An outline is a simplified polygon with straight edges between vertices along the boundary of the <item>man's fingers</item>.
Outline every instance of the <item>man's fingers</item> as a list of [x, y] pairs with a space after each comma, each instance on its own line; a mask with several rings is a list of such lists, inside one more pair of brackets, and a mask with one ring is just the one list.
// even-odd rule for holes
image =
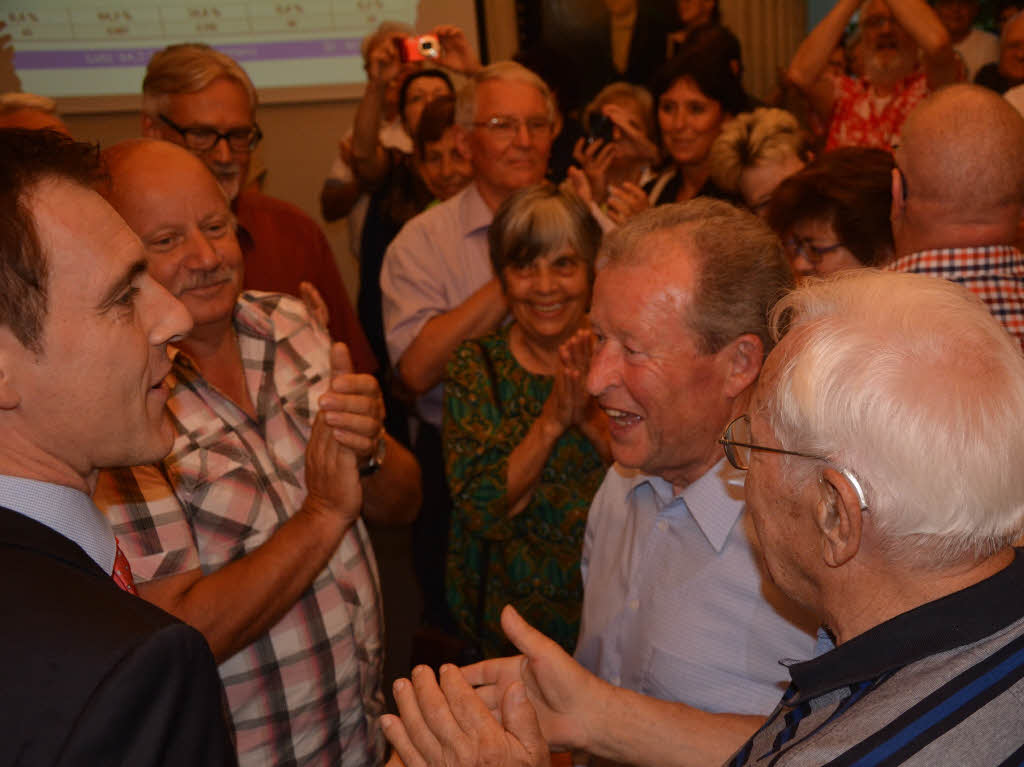
[[385, 767], [429, 767], [423, 756], [416, 747], [409, 736], [401, 719], [389, 714], [384, 714], [380, 720], [383, 733], [394, 749], [391, 759], [386, 763]]
[[[412, 747], [412, 751], [418, 753], [427, 765], [443, 765], [443, 751], [440, 743], [425, 720], [416, 689], [409, 679], [399, 679], [392, 686], [404, 733]], [[414, 676], [424, 667], [418, 667], [412, 671]], [[407, 754], [400, 752], [404, 762]], [[427, 668], [427, 673], [433, 674]], [[395, 737], [401, 737], [400, 733]], [[407, 747], [407, 753], [411, 751]]]
[[332, 373], [332, 380], [335, 376], [342, 375], [346, 375], [352, 373], [352, 364], [348, 348], [343, 342], [336, 342], [332, 344], [330, 355], [330, 361]]
[[439, 686], [432, 670], [425, 666], [419, 666], [412, 671], [412, 682], [423, 719], [445, 752], [453, 752], [459, 754], [465, 754], [467, 746], [466, 733], [457, 722], [445, 694]]
[[478, 662], [461, 668], [464, 677], [468, 683], [474, 686], [499, 684], [503, 679], [513, 675], [518, 675], [519, 663], [518, 657], [507, 657]]
[[528, 699], [524, 685], [518, 682], [511, 685], [507, 691], [502, 702], [502, 724], [522, 745], [529, 757], [529, 764], [535, 767], [541, 767], [550, 764], [549, 748], [542, 731], [536, 711]]
[[464, 732], [472, 736], [474, 732], [486, 727], [494, 727], [494, 718], [488, 708], [469, 684], [456, 666], [446, 665], [440, 668], [440, 681], [441, 689], [446, 697], [455, 721]]
[[318, 400], [320, 410], [331, 414], [350, 413], [356, 415], [370, 417], [381, 421], [384, 416], [384, 405], [381, 397], [375, 394], [353, 393], [343, 393], [329, 392], [322, 395]]

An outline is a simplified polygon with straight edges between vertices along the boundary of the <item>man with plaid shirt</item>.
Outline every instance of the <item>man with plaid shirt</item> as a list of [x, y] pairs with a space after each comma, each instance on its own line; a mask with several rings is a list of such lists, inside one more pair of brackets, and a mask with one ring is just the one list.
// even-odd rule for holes
[[360, 513], [381, 521], [409, 521], [419, 506], [419, 471], [414, 458], [383, 432], [381, 395], [372, 376], [353, 374], [346, 346], [331, 343], [298, 299], [276, 294], [241, 292], [242, 260], [227, 199], [209, 170], [188, 151], [166, 142], [136, 139], [107, 151], [111, 179], [105, 195], [144, 242], [151, 274], [187, 305], [195, 323], [194, 332], [172, 350], [169, 403], [176, 434], [173, 452], [160, 464], [110, 472], [100, 480], [95, 499], [110, 517], [139, 582], [139, 594], [201, 630], [219, 662], [237, 734], [241, 765], [375, 765], [383, 755], [376, 719], [383, 709], [380, 682], [382, 625], [376, 563]]
[[895, 271], [924, 273], [961, 283], [981, 298], [1004, 327], [1024, 345], [1024, 255], [1017, 248], [1019, 222], [1024, 211], [1024, 118], [999, 95], [978, 86], [956, 85], [943, 90], [922, 103], [909, 115], [894, 153], [897, 166], [893, 173], [892, 225], [897, 259], [887, 267]]

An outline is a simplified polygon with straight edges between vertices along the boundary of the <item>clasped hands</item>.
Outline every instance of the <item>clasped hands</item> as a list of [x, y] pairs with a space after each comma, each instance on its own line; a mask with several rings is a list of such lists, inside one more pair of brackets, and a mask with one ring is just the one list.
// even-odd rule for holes
[[319, 507], [341, 512], [353, 520], [358, 516], [362, 503], [362, 490], [357, 467], [368, 461], [375, 451], [379, 440], [384, 437], [383, 423], [385, 408], [377, 381], [372, 375], [354, 373], [348, 350], [344, 343], [333, 343], [330, 354], [331, 369], [328, 390], [318, 399], [319, 411], [314, 422], [306, 453], [306, 469], [307, 499]]
[[601, 705], [602, 696], [608, 685], [581, 667], [558, 645], [525, 622], [511, 606], [506, 606], [501, 617], [503, 631], [524, 655], [480, 662], [461, 669], [448, 665], [441, 668], [438, 681], [429, 667], [414, 668], [411, 680], [399, 679], [393, 687], [400, 716], [385, 715], [381, 720], [384, 733], [395, 749], [389, 767], [549, 767], [551, 749], [584, 748], [591, 736], [586, 723], [592, 719], [592, 708]]

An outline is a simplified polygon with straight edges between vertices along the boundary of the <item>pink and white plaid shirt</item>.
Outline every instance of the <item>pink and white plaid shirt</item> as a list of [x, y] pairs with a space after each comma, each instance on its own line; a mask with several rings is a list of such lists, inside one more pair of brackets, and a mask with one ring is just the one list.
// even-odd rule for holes
[[[305, 497], [304, 456], [320, 393], [325, 392], [329, 375], [329, 338], [311, 322], [302, 302], [283, 295], [247, 292], [238, 299], [234, 320], [249, 389], [259, 417], [256, 422], [206, 382], [184, 352], [174, 349], [169, 406], [177, 434], [172, 451], [161, 465], [119, 470], [102, 475], [96, 494], [97, 504], [109, 515], [138, 583], [197, 569], [210, 573], [256, 549], [299, 509]], [[381, 691], [382, 622], [378, 576], [369, 537], [361, 521], [351, 529], [314, 583], [269, 632], [219, 666], [236, 728], [240, 765], [376, 765], [382, 761], [383, 745], [377, 720], [384, 707]]]
[[928, 250], [905, 255], [885, 267], [893, 271], [928, 274], [962, 284], [984, 301], [993, 315], [1020, 343], [1024, 351], [1024, 254], [1013, 246], [997, 245], [977, 247]]

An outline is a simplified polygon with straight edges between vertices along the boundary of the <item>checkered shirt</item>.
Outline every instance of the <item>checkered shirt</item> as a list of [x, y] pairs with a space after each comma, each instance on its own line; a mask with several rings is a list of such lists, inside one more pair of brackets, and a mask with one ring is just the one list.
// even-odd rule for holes
[[906, 255], [889, 264], [887, 268], [895, 271], [928, 274], [962, 284], [983, 300], [991, 312], [1012, 335], [1017, 338], [1024, 351], [1024, 254], [1014, 247], [1005, 245], [927, 250]]
[[[283, 295], [247, 292], [240, 296], [234, 318], [245, 374], [259, 418], [254, 421], [203, 379], [186, 354], [174, 349], [169, 403], [176, 434], [173, 450], [161, 465], [106, 472], [97, 489], [97, 504], [108, 513], [138, 582], [197, 569], [210, 573], [256, 549], [299, 509], [305, 497], [304, 454], [320, 395], [326, 390], [329, 373], [329, 338], [312, 323], [302, 303]], [[382, 623], [378, 574], [369, 538], [361, 521], [349, 531], [314, 583], [268, 633], [219, 665], [236, 729], [240, 765], [375, 765], [382, 761], [383, 745], [377, 719], [384, 709], [381, 689]]]

